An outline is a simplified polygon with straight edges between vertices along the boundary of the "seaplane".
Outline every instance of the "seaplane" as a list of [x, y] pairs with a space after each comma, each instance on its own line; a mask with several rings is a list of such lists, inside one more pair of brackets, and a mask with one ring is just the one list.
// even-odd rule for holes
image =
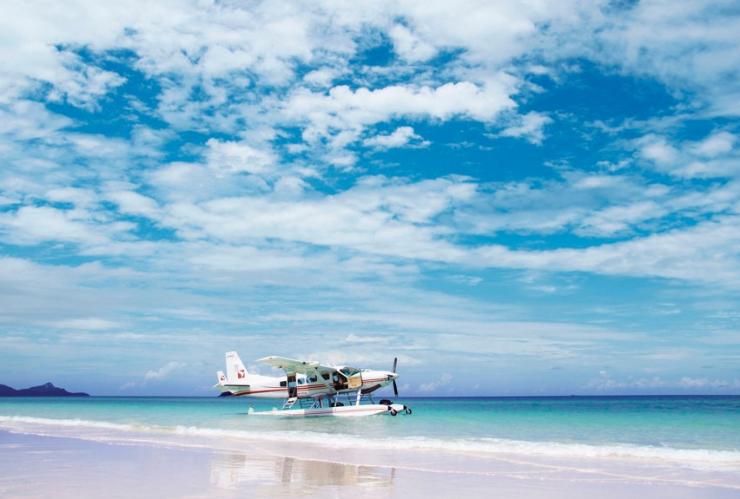
[[267, 356], [256, 361], [284, 371], [286, 376], [265, 376], [248, 372], [237, 353], [233, 351], [225, 354], [226, 372], [217, 371], [218, 383], [213, 386], [223, 393], [227, 392], [235, 396], [280, 399], [284, 400], [282, 408], [258, 412], [250, 409], [249, 414], [264, 415], [313, 417], [318, 416], [363, 416], [386, 414], [393, 416], [412, 413], [411, 407], [386, 399], [375, 402], [371, 393], [392, 383], [395, 396], [398, 397], [397, 376], [397, 358], [394, 359], [392, 371], [362, 369], [346, 366], [323, 365], [316, 361], [304, 361], [276, 356]]

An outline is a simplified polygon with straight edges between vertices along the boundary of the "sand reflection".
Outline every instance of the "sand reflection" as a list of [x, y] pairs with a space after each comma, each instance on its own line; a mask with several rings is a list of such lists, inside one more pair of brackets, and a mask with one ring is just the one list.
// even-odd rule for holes
[[361, 465], [335, 463], [287, 457], [252, 455], [245, 453], [219, 453], [214, 455], [211, 464], [210, 480], [212, 485], [221, 489], [233, 490], [244, 488], [277, 488], [287, 492], [294, 489], [304, 490], [325, 487], [352, 487], [385, 488], [393, 486], [396, 469]]

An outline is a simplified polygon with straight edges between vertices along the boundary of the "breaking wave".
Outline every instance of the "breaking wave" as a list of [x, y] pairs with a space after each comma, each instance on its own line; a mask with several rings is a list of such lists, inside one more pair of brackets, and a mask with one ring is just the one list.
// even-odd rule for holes
[[0, 429], [38, 435], [68, 437], [117, 442], [144, 442], [155, 444], [207, 447], [218, 449], [241, 443], [297, 445], [336, 449], [384, 451], [409, 451], [475, 455], [479, 457], [513, 457], [575, 459], [616, 459], [686, 465], [694, 468], [727, 469], [740, 471], [740, 451], [697, 449], [684, 449], [623, 444], [595, 445], [574, 443], [540, 442], [491, 438], [477, 438], [451, 439], [420, 437], [369, 438], [331, 433], [298, 431], [280, 432], [220, 429], [191, 426], [160, 426], [71, 419], [55, 419], [20, 416], [0, 416]]

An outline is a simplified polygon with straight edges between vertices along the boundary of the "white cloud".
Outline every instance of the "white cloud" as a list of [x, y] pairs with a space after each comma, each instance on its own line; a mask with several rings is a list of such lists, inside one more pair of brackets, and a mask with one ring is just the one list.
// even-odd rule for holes
[[301, 90], [292, 94], [282, 106], [283, 121], [305, 123], [304, 137], [309, 143], [341, 131], [349, 131], [353, 133], [348, 140], [337, 145], [341, 147], [356, 139], [364, 127], [387, 121], [394, 118], [421, 118], [445, 120], [458, 116], [484, 122], [491, 122], [503, 111], [515, 106], [509, 95], [515, 83], [515, 78], [501, 72], [480, 85], [466, 81], [444, 84], [436, 87], [407, 85], [392, 85], [376, 89], [361, 88], [353, 90], [346, 86], [333, 87], [327, 94]]
[[[75, 210], [61, 210], [50, 207], [23, 206], [14, 213], [8, 213], [0, 214], [0, 229], [9, 234], [10, 239], [20, 244], [34, 244], [45, 241], [60, 241], [89, 244], [107, 243], [108, 238], [93, 227], [87, 213]], [[114, 226], [109, 226], [104, 229], [108, 232]]]
[[[497, 2], [495, 6], [471, 2], [456, 3], [428, 2], [422, 7], [411, 2], [382, 2], [360, 9], [341, 4], [267, 2], [256, 4], [207, 5], [197, 2], [177, 3], [177, 16], [172, 16], [173, 5], [166, 2], [150, 6], [144, 16], [138, 2], [126, 2], [105, 10], [93, 2], [81, 2], [75, 6], [35, 8], [33, 4], [16, 4], [9, 8], [0, 29], [7, 34], [0, 49], [8, 69], [0, 85], [16, 94], [22, 89], [44, 80], [79, 104], [88, 104], [119, 83], [121, 77], [81, 61], [72, 51], [78, 47], [89, 47], [96, 52], [117, 48], [130, 49], [138, 58], [137, 66], [151, 76], [170, 78], [188, 88], [200, 79], [206, 92], [217, 102], [220, 93], [234, 91], [224, 76], [239, 76], [244, 89], [255, 77], [260, 83], [285, 85], [294, 78], [295, 61], [306, 64], [324, 59], [341, 61], [358, 49], [354, 39], [368, 26], [388, 33], [398, 54], [410, 61], [423, 61], [444, 49], [460, 49], [469, 67], [503, 68], [520, 55], [536, 53], [547, 47], [546, 59], [587, 57], [621, 66], [630, 71], [653, 74], [672, 84], [688, 84], [708, 89], [708, 98], [727, 103], [737, 91], [729, 77], [740, 57], [734, 41], [738, 20], [725, 9], [699, 3], [676, 8], [663, 2], [641, 3], [620, 8], [594, 3], [564, 2], [546, 3]], [[161, 103], [168, 116], [190, 112], [166, 97]], [[308, 80], [326, 85], [330, 78], [315, 75]]]
[[413, 128], [408, 126], [397, 127], [391, 134], [382, 135], [378, 135], [365, 139], [363, 143], [367, 146], [385, 149], [402, 147], [410, 145], [413, 140], [415, 147], [427, 147], [431, 143], [422, 139], [422, 137], [415, 133]]
[[54, 188], [46, 192], [45, 196], [48, 200], [56, 202], [66, 202], [74, 204], [76, 207], [87, 208], [92, 208], [98, 201], [97, 193], [91, 189], [74, 188], [64, 187], [62, 188]]
[[[517, 181], [484, 185], [478, 188], [478, 195], [470, 201], [470, 206], [459, 207], [456, 212], [457, 229], [465, 232], [484, 235], [505, 231], [512, 231], [520, 234], [572, 232], [580, 236], [592, 236], [611, 237], [633, 233], [650, 221], [653, 233], [659, 231], [664, 217], [671, 213], [691, 210], [694, 215], [714, 211], [720, 204], [719, 193], [714, 193], [716, 203], [711, 208], [706, 203], [713, 189], [703, 192], [702, 196], [684, 199], [682, 203], [677, 203], [677, 192], [666, 185], [654, 182], [633, 174], [591, 174], [583, 172], [565, 170], [560, 179]], [[736, 195], [727, 193], [730, 198]]]
[[49, 112], [43, 104], [26, 100], [16, 100], [0, 108], [0, 134], [7, 134], [18, 140], [46, 139], [54, 138], [58, 131], [73, 124], [71, 119]]
[[384, 337], [380, 336], [363, 335], [353, 334], [348, 334], [344, 339], [345, 342], [350, 343], [383, 343], [388, 341], [388, 339]]
[[[708, 2], [695, 2], [678, 7], [668, 0], [640, 2], [621, 12], [614, 12], [612, 16], [605, 15], [597, 24], [601, 30], [595, 37], [601, 44], [591, 44], [597, 57], [602, 60], [618, 64], [629, 71], [654, 76], [676, 88], [689, 86], [700, 93], [700, 99], [709, 104], [715, 113], [730, 116], [739, 114], [737, 80], [732, 76], [740, 65], [740, 49], [735, 42], [740, 20], [736, 13], [732, 14], [732, 1]], [[583, 32], [589, 37], [595, 35], [593, 31], [587, 30]]]
[[217, 270], [237, 272], [250, 272], [297, 268], [303, 268], [309, 265], [308, 259], [299, 254], [292, 254], [288, 251], [280, 251], [262, 250], [252, 247], [241, 245], [237, 247], [231, 247], [220, 245], [201, 252], [197, 252], [187, 260], [196, 268], [205, 268], [209, 270]]
[[586, 235], [594, 235], [609, 236], [630, 230], [635, 225], [643, 221], [660, 218], [666, 214], [667, 210], [656, 202], [651, 200], [640, 201], [626, 205], [622, 205], [610, 206], [601, 210], [593, 212], [585, 216], [580, 223], [576, 233]]
[[150, 370], [145, 373], [144, 378], [147, 380], [162, 380], [167, 378], [174, 372], [186, 366], [187, 365], [181, 362], [171, 361], [158, 369], [154, 370]]
[[682, 377], [679, 381], [678, 385], [685, 388], [730, 388], [735, 389], [740, 388], [740, 380], [737, 379], [733, 380], [726, 380], [703, 378]]
[[97, 107], [97, 100], [118, 86], [124, 83], [125, 79], [119, 75], [110, 71], [105, 71], [85, 63], [77, 56], [65, 52], [60, 58], [67, 74], [66, 78], [55, 80], [53, 89], [46, 97], [51, 101], [65, 101], [75, 106], [94, 111]]
[[[383, 352], [379, 352], [377, 346], [373, 346], [372, 351], [368, 350], [352, 350], [344, 349], [340, 351], [335, 350], [315, 351], [307, 354], [300, 351], [291, 354], [293, 358], [298, 358], [317, 361], [322, 363], [331, 365], [344, 366], [348, 365], [360, 368], [391, 369], [394, 355], [390, 351], [387, 355], [387, 364], [383, 357]], [[401, 354], [396, 356], [400, 365], [418, 365], [419, 361], [409, 356]]]
[[544, 139], [544, 127], [554, 121], [549, 116], [533, 111], [521, 116], [517, 116], [513, 124], [509, 126], [499, 133], [500, 136], [508, 137], [523, 138], [534, 144], [541, 144]]
[[271, 152], [257, 149], [245, 143], [241, 143], [226, 141], [221, 141], [214, 139], [209, 139], [207, 142], [208, 149], [207, 154], [207, 160], [210, 167], [217, 171], [221, 171], [233, 173], [237, 173], [241, 172], [255, 174], [264, 174], [270, 172], [274, 167], [277, 160]]
[[623, 380], [613, 379], [606, 371], [601, 371], [600, 377], [592, 380], [586, 384], [585, 388], [601, 391], [615, 391], [627, 389], [634, 389], [648, 391], [658, 389], [664, 390], [669, 389], [690, 391], [699, 389], [704, 390], [730, 390], [740, 388], [740, 380], [736, 379], [732, 380], [726, 380], [703, 378], [697, 378], [685, 376], [677, 380], [669, 380], [656, 376], [649, 378], [630, 378]]
[[678, 157], [679, 153], [674, 147], [667, 143], [665, 139], [663, 138], [648, 136], [643, 139], [643, 144], [640, 150], [640, 153], [642, 157], [660, 164], [666, 164], [675, 161]]
[[434, 46], [422, 40], [406, 27], [402, 25], [395, 25], [390, 29], [389, 34], [393, 42], [396, 51], [400, 56], [409, 61], [424, 61], [434, 56], [437, 51]]
[[499, 246], [480, 247], [476, 252], [484, 265], [555, 271], [575, 271], [622, 275], [651, 276], [721, 283], [734, 287], [740, 285], [740, 267], [735, 249], [740, 242], [740, 225], [736, 216], [698, 224], [691, 228], [674, 230], [616, 243], [594, 246], [583, 249], [558, 249], [538, 251], [518, 251]]
[[567, 17], [573, 17], [584, 8], [573, 2], [542, 3], [500, 2], [490, 4], [471, 1], [452, 4], [440, 1], [421, 4], [413, 2], [398, 2], [399, 15], [408, 19], [407, 32], [394, 38], [396, 48], [402, 56], [427, 56], [432, 54], [428, 44], [438, 50], [447, 48], [460, 47], [466, 51], [464, 56], [468, 62], [493, 66], [503, 64], [526, 51], [529, 43], [536, 39], [538, 23], [557, 23]]
[[[460, 178], [426, 180], [417, 183], [391, 182], [383, 177], [365, 177], [351, 188], [332, 196], [319, 197], [314, 195], [298, 200], [273, 199], [269, 197], [237, 197], [217, 199], [202, 204], [180, 203], [171, 206], [162, 220], [164, 224], [182, 231], [195, 231], [227, 241], [244, 241], [248, 238], [275, 238], [329, 245], [345, 245], [367, 250], [385, 247], [386, 251], [433, 240], [434, 230], [422, 225], [457, 204], [475, 195], [475, 185]], [[443, 250], [443, 245], [433, 244]]]
[[303, 77], [303, 81], [311, 85], [322, 87], [330, 87], [332, 83], [340, 74], [340, 73], [336, 68], [324, 67], [309, 72]]
[[88, 318], [69, 319], [55, 322], [53, 325], [60, 328], [67, 329], [92, 330], [105, 330], [117, 328], [121, 326], [120, 323], [96, 317], [86, 317]]
[[484, 281], [481, 277], [468, 275], [457, 274], [450, 276], [450, 280], [462, 284], [469, 286], [476, 286]]
[[728, 132], [721, 131], [712, 134], [699, 141], [683, 141], [675, 145], [669, 143], [667, 138], [650, 134], [641, 138], [636, 141], [640, 156], [659, 171], [667, 173], [674, 176], [687, 178], [730, 177], [740, 175], [740, 155], [734, 148], [736, 137]]
[[142, 195], [134, 191], [112, 191], [105, 194], [107, 198], [117, 204], [120, 212], [127, 214], [152, 218], [156, 216], [159, 208], [157, 202], [153, 199]]
[[437, 380], [431, 381], [427, 383], [424, 383], [419, 386], [419, 390], [422, 392], [434, 392], [447, 385], [452, 381], [453, 377], [450, 373], [444, 372], [440, 376]]
[[705, 139], [694, 144], [692, 148], [694, 153], [699, 156], [708, 157], [712, 158], [713, 157], [731, 152], [736, 141], [736, 137], [731, 133], [724, 131], [720, 131], [705, 138]]

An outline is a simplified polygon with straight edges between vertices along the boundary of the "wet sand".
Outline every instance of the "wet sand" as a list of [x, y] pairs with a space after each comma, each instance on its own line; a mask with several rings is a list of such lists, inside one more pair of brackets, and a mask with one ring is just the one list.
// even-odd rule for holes
[[224, 451], [205, 447], [186, 447], [155, 445], [148, 443], [110, 443], [73, 438], [30, 435], [0, 431], [0, 497], [55, 497], [59, 498], [120, 497], [194, 498], [213, 497], [404, 497], [481, 497], [560, 498], [589, 497], [714, 498], [737, 497], [739, 490], [725, 485], [714, 485], [709, 481], [698, 482], [670, 476], [626, 475], [621, 471], [613, 473], [597, 470], [537, 466], [533, 468], [499, 464], [487, 473], [465, 471], [458, 466], [456, 471], [424, 470], [395, 465], [359, 465], [277, 455], [254, 448]]

